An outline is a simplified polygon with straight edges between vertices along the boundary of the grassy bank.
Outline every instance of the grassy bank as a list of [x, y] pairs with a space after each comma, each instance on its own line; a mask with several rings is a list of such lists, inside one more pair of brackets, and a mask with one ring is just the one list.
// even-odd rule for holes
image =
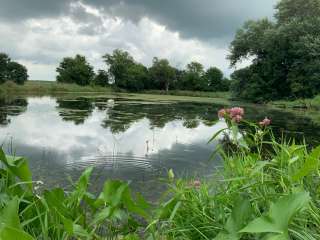
[[139, 195], [133, 196], [128, 183], [115, 180], [107, 180], [99, 194], [88, 193], [92, 168], [87, 169], [74, 185], [74, 190], [66, 192], [60, 188], [48, 189], [40, 192], [37, 188], [40, 182], [32, 182], [32, 177], [26, 159], [6, 156], [0, 148], [0, 177], [1, 181], [0, 222], [0, 239], [120, 239], [135, 240], [139, 239], [158, 240], [193, 240], [204, 239], [227, 240], [254, 240], [258, 239], [273, 240], [320, 240], [320, 195], [319, 191], [320, 179], [319, 167], [320, 147], [309, 150], [305, 145], [297, 145], [294, 141], [276, 140], [267, 124], [260, 126], [242, 121], [238, 123], [232, 120], [235, 113], [244, 117], [240, 108], [222, 112], [228, 126], [225, 133], [220, 140], [220, 152], [223, 162], [218, 171], [211, 178], [188, 180], [176, 179], [171, 169], [168, 174], [168, 193], [156, 204], [150, 205]]
[[183, 96], [199, 97], [216, 98], [220, 98], [229, 99], [230, 97], [230, 93], [228, 92], [212, 92], [196, 91], [178, 90], [172, 90], [167, 93], [167, 92], [159, 90], [149, 90], [142, 92], [148, 94], [162, 95], [166, 95]]
[[289, 108], [306, 109], [310, 109], [319, 110], [320, 108], [320, 95], [318, 95], [313, 98], [305, 99], [299, 99], [290, 101], [282, 100], [269, 102], [268, 105], [270, 105], [282, 108]]
[[157, 95], [166, 96], [170, 95], [175, 96], [198, 97], [207, 98], [218, 98], [229, 99], [229, 92], [210, 92], [188, 91], [173, 90], [166, 93], [165, 91], [155, 90], [150, 90], [139, 93], [127, 93], [123, 91], [116, 91], [110, 87], [88, 86], [80, 86], [75, 84], [71, 84], [59, 83], [51, 81], [28, 81], [23, 85], [17, 85], [12, 82], [7, 82], [0, 86], [0, 94], [36, 94], [41, 95], [61, 93], [95, 93], [122, 94], [128, 94], [133, 96], [141, 94], [144, 96], [150, 96]]
[[58, 93], [67, 93], [71, 92], [78, 93], [94, 92], [103, 93], [107, 93], [112, 92], [112, 89], [103, 87], [95, 86], [81, 86], [74, 84], [69, 84], [59, 83], [52, 81], [28, 81], [23, 85], [18, 85], [11, 82], [7, 82], [1, 85], [0, 84], [2, 94], [37, 94], [42, 95]]

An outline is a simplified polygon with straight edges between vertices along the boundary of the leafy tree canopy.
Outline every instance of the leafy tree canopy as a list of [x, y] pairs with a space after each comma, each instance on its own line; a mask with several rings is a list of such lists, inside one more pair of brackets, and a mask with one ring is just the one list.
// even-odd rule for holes
[[94, 75], [93, 69], [83, 56], [77, 55], [73, 58], [68, 57], [64, 58], [57, 69], [58, 74], [57, 78], [57, 82], [76, 83], [80, 85], [86, 85], [90, 84], [102, 86], [112, 85], [120, 89], [124, 89], [130, 91], [141, 91], [147, 89], [171, 90], [178, 89], [192, 90], [209, 91], [227, 91], [229, 81], [223, 78], [223, 73], [217, 68], [212, 67], [206, 72], [202, 64], [197, 62], [192, 62], [187, 65], [185, 70], [178, 69], [170, 65], [168, 59], [160, 59], [156, 57], [153, 59], [152, 66], [148, 68], [134, 59], [128, 52], [120, 49], [116, 49], [110, 54], [106, 54], [102, 57], [107, 66], [107, 70], [100, 70]]
[[99, 86], [105, 87], [109, 85], [109, 76], [107, 72], [108, 71], [103, 70], [99, 70], [95, 77], [94, 76], [93, 84]]
[[228, 79], [224, 78], [224, 76], [222, 72], [219, 68], [215, 67], [210, 67], [205, 73], [204, 77], [206, 80], [208, 86], [208, 90], [213, 91], [228, 91], [229, 89], [229, 85], [230, 81]]
[[108, 67], [109, 71], [108, 69], [110, 75], [114, 80], [115, 85], [120, 88], [126, 88], [127, 86], [127, 79], [129, 68], [135, 64], [135, 62], [132, 56], [126, 51], [121, 50], [119, 49], [115, 49], [112, 54], [107, 54], [103, 56], [103, 58]]
[[207, 86], [205, 79], [203, 78], [204, 72], [204, 68], [202, 64], [197, 62], [195, 62], [193, 61], [187, 65], [186, 70], [184, 74], [183, 81], [183, 88], [187, 90], [205, 90]]
[[11, 80], [18, 84], [24, 84], [25, 80], [26, 82], [28, 78], [27, 68], [24, 66], [16, 62], [12, 61], [8, 63], [7, 67], [8, 71], [8, 75], [7, 76], [8, 80]]
[[24, 82], [28, 80], [29, 75], [28, 77], [27, 69], [26, 67], [16, 62], [12, 61], [11, 60], [8, 55], [4, 53], [0, 53], [0, 83], [4, 83], [6, 81], [12, 81], [18, 84], [24, 84]]
[[176, 77], [176, 69], [172, 67], [167, 59], [160, 59], [156, 57], [153, 60], [153, 64], [151, 68], [149, 69], [150, 73], [150, 75], [158, 89], [162, 89], [168, 91], [170, 86], [174, 81]]
[[59, 66], [56, 70], [58, 74], [56, 78], [58, 82], [69, 83], [75, 83], [82, 86], [87, 85], [93, 80], [95, 74], [94, 73], [93, 68], [87, 61], [85, 57], [86, 56], [77, 55], [73, 58], [71, 57], [67, 57], [63, 59]]
[[320, 0], [282, 0], [276, 7], [275, 20], [274, 22], [264, 19], [256, 21], [249, 21], [238, 31], [230, 47], [231, 53], [229, 57], [232, 67], [244, 59], [252, 59], [252, 64], [247, 68], [236, 71], [232, 76], [233, 82], [232, 87], [235, 96], [254, 101], [262, 101], [285, 98], [311, 97], [320, 92]]

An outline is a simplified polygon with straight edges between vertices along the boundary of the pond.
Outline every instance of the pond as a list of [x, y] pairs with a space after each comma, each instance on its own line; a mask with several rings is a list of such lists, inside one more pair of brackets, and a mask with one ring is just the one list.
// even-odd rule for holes
[[[128, 180], [136, 191], [142, 192], [147, 198], [152, 199], [158, 197], [164, 187], [160, 178], [165, 178], [169, 169], [173, 169], [177, 176], [186, 177], [202, 177], [210, 175], [219, 164], [219, 158], [210, 160], [211, 155], [215, 148], [216, 142], [207, 145], [208, 140], [215, 132], [223, 127], [224, 123], [218, 121], [216, 112], [224, 106], [220, 104], [204, 102], [162, 101], [151, 101], [112, 97], [58, 97], [23, 97], [0, 100], [0, 140], [6, 153], [25, 156], [29, 159], [29, 163], [35, 180], [41, 180], [48, 186], [62, 186], [68, 188], [72, 181], [76, 180], [84, 169], [90, 166], [95, 166], [91, 189], [98, 190], [107, 178]], [[320, 132], [320, 125], [316, 113], [297, 111], [288, 111], [267, 108], [263, 106], [239, 104], [245, 108], [247, 119], [257, 121], [267, 116], [273, 120], [273, 126], [279, 137], [282, 132], [301, 140], [304, 136], [307, 142], [314, 145], [318, 143]]]

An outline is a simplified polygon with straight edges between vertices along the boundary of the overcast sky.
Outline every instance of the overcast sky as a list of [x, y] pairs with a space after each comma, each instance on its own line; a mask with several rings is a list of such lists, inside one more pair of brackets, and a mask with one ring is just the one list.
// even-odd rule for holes
[[278, 0], [84, 0], [80, 1], [68, 0], [0, 0], [0, 52], [6, 52], [14, 59], [26, 65], [29, 71], [30, 79], [39, 80], [54, 80], [56, 74], [55, 70], [61, 59], [66, 56], [73, 56], [78, 53], [85, 55], [96, 69], [105, 67], [100, 57], [106, 53], [111, 53], [114, 49], [119, 48], [129, 51], [137, 61], [149, 66], [154, 56], [168, 58], [172, 65], [182, 69], [189, 61], [200, 61], [205, 67], [214, 66], [221, 68], [226, 75], [233, 71], [226, 60], [229, 44], [238, 28], [247, 20], [273, 16], [273, 8]]

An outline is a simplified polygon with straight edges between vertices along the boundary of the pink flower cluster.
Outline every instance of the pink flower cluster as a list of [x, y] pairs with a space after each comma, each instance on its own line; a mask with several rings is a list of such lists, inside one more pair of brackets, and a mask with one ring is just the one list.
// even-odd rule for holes
[[226, 116], [230, 116], [230, 118], [234, 121], [238, 123], [242, 120], [244, 113], [244, 109], [240, 107], [232, 107], [234, 108], [226, 109], [222, 109], [218, 111], [218, 117], [221, 118], [225, 118]]
[[192, 184], [194, 188], [199, 189], [201, 186], [201, 181], [199, 180], [194, 180]]
[[271, 124], [271, 120], [266, 117], [261, 121], [260, 120], [259, 125], [262, 127], [269, 126]]
[[[226, 118], [230, 119], [235, 122], [238, 123], [243, 119], [244, 113], [244, 109], [240, 107], [232, 107], [234, 108], [220, 109], [218, 112], [218, 116], [221, 120], [221, 118]], [[271, 124], [271, 120], [269, 118], [265, 117], [262, 121], [258, 122], [261, 127], [265, 127], [270, 125]]]
[[200, 180], [192, 180], [194, 181], [190, 181], [188, 185], [189, 188], [200, 189], [202, 184]]

